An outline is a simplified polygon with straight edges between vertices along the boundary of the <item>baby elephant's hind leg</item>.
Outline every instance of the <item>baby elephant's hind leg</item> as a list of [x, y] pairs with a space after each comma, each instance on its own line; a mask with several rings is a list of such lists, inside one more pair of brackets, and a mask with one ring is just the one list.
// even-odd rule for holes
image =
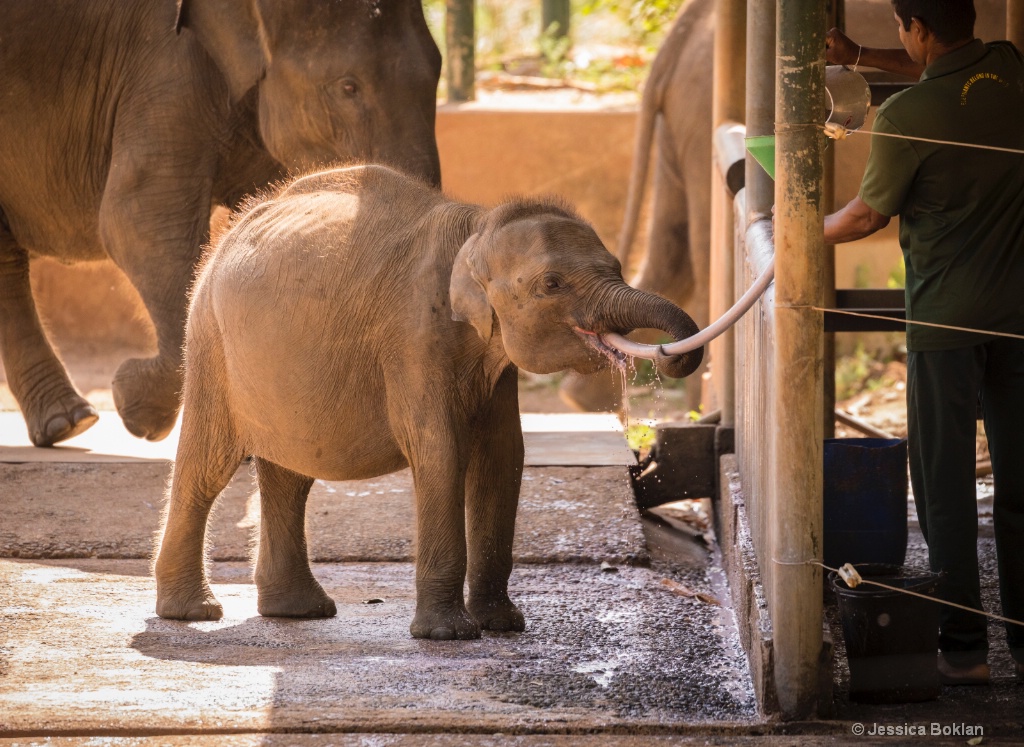
[[233, 429], [222, 386], [223, 378], [219, 357], [207, 354], [209, 346], [194, 344], [191, 360], [185, 379], [182, 427], [173, 473], [169, 502], [154, 572], [157, 586], [157, 614], [163, 618], [187, 620], [216, 620], [222, 617], [222, 608], [213, 595], [205, 571], [205, 535], [210, 511], [217, 496], [230, 481], [242, 460], [243, 452]]
[[255, 572], [255, 581], [258, 593], [258, 611], [263, 616], [309, 618], [333, 617], [336, 613], [336, 606], [313, 576], [309, 563], [305, 534], [305, 507], [313, 479], [290, 471], [262, 458], [256, 458], [255, 462], [261, 497], [261, 522], [260, 539]]

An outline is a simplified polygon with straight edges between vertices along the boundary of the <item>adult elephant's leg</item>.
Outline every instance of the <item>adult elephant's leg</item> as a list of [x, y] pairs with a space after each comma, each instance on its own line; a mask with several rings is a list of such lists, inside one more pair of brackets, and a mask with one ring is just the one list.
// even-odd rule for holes
[[98, 413], [77, 391], [48, 341], [37, 314], [30, 286], [28, 255], [7, 231], [0, 227], [0, 352], [9, 386], [22, 411], [32, 443], [38, 446], [49, 446], [82, 433], [97, 421]]
[[262, 616], [309, 618], [333, 617], [336, 613], [336, 606], [314, 577], [310, 567], [305, 534], [305, 508], [313, 479], [293, 472], [263, 458], [255, 458], [261, 501], [261, 520], [260, 539], [254, 578], [258, 593], [258, 611]]
[[231, 479], [243, 458], [243, 450], [233, 426], [225, 389], [226, 381], [223, 360], [216, 341], [189, 339], [189, 362], [184, 385], [185, 406], [179, 443], [174, 466], [168, 507], [154, 570], [157, 586], [157, 615], [168, 619], [209, 620], [221, 619], [222, 611], [209, 586], [204, 563], [206, 526], [214, 501]]
[[155, 328], [158, 348], [156, 357], [123, 361], [113, 380], [114, 401], [127, 429], [134, 435], [151, 440], [163, 439], [174, 425], [180, 403], [182, 351], [188, 291], [203, 243], [208, 239], [213, 166], [213, 155], [179, 143], [169, 146], [155, 139], [151, 142], [140, 140], [134, 130], [115, 134], [111, 168], [100, 211], [100, 232], [106, 251], [137, 289]]
[[414, 637], [442, 640], [480, 638], [480, 626], [466, 610], [463, 590], [466, 574], [465, 497], [466, 459], [461, 450], [463, 439], [450, 416], [450, 404], [428, 393], [410, 390], [401, 395], [409, 401], [419, 400], [419, 404], [408, 408], [409, 415], [391, 419], [404, 444], [404, 454], [413, 471], [417, 521], [416, 544], [416, 611], [409, 630]]
[[496, 387], [487, 411], [479, 421], [468, 463], [466, 483], [466, 502], [469, 598], [466, 608], [484, 630], [521, 631], [525, 629], [524, 616], [508, 596], [508, 583], [513, 563], [512, 549], [517, 508], [523, 468], [524, 450], [519, 416], [517, 392], [517, 370], [511, 366], [503, 374]]
[[[710, 189], [711, 167], [710, 158], [695, 147], [685, 152], [667, 127], [659, 130], [658, 157], [652, 201], [648, 249], [633, 285], [643, 290], [661, 295], [687, 311], [699, 328], [703, 329], [709, 322], [710, 244]], [[701, 403], [701, 378], [707, 367], [707, 355], [704, 364], [686, 380], [687, 407], [696, 411]], [[636, 337], [654, 343], [661, 334], [648, 331]]]

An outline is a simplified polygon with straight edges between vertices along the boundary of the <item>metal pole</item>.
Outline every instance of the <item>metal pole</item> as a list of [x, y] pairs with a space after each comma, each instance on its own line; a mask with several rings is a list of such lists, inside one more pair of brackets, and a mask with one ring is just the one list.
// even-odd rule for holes
[[1018, 49], [1024, 49], [1024, 0], [1007, 0], [1007, 39], [1014, 43]]
[[777, 8], [776, 157], [776, 251], [774, 389], [775, 456], [770, 498], [772, 571], [769, 595], [772, 618], [776, 690], [784, 717], [801, 718], [813, 715], [817, 704], [819, 661], [822, 644], [822, 581], [820, 568], [807, 562], [822, 557], [822, 462], [823, 328], [821, 313], [809, 309], [823, 300], [823, 183], [824, 138], [821, 129], [825, 105], [824, 76], [825, 4], [817, 0], [779, 0]]
[[[743, 122], [745, 92], [746, 0], [716, 0], [715, 42], [714, 47], [712, 133], [725, 122]], [[734, 280], [734, 260], [735, 248], [732, 197], [722, 176], [722, 171], [713, 164], [710, 177], [712, 181], [710, 319], [719, 319], [733, 304], [735, 299]], [[713, 387], [721, 414], [721, 425], [732, 425], [735, 421], [735, 337], [731, 329], [709, 344]]]
[[[570, 0], [542, 0], [542, 23], [541, 30], [542, 34], [549, 34], [555, 38], [567, 37], [570, 25]], [[557, 24], [553, 29], [552, 24]]]
[[475, 0], [446, 0], [446, 37], [448, 102], [470, 101], [475, 99], [475, 25], [474, 20]]

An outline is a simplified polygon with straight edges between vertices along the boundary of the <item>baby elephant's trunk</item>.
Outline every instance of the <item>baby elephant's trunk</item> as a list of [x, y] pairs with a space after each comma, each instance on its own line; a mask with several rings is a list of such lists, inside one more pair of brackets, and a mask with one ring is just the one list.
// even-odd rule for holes
[[[609, 307], [611, 310], [605, 318], [609, 326], [626, 331], [643, 328], [655, 329], [665, 331], [675, 340], [682, 340], [697, 333], [700, 329], [687, 313], [669, 301], [659, 296], [641, 291], [628, 286], [617, 290]], [[659, 353], [655, 363], [658, 374], [676, 378], [685, 377], [697, 370], [703, 360], [704, 348], [700, 347], [692, 351], [678, 355], [670, 356]]]

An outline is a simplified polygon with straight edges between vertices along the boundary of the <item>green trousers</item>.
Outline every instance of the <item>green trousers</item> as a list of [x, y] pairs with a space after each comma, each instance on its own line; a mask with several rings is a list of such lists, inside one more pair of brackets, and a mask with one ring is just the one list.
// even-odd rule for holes
[[[1024, 621], [1024, 341], [1008, 338], [1000, 338], [968, 348], [908, 353], [908, 444], [911, 481], [921, 527], [927, 543], [931, 570], [946, 574], [941, 593], [947, 600], [976, 609], [982, 609], [977, 548], [978, 527], [975, 469], [976, 420], [979, 394], [991, 457], [994, 482], [994, 526], [1002, 615]], [[942, 605], [940, 609], [940, 648], [955, 665], [968, 666], [987, 659], [987, 617]], [[1018, 662], [1024, 662], [1024, 626], [1006, 624], [1010, 652]]]

